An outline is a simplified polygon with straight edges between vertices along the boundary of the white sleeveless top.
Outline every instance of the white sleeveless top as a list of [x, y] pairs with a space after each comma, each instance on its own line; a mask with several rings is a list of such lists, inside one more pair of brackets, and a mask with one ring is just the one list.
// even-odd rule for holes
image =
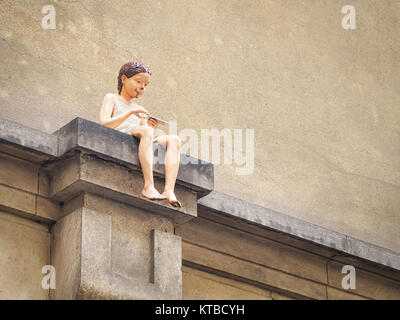
[[[116, 130], [130, 134], [131, 130], [136, 127], [140, 125], [141, 120], [142, 119], [137, 116], [133, 114], [132, 114], [117, 127], [114, 129]], [[113, 96], [115, 104], [114, 109], [113, 115], [116, 116], [129, 110], [136, 106], [136, 102], [130, 102], [133, 104], [130, 106], [124, 103], [118, 99], [116, 94]]]

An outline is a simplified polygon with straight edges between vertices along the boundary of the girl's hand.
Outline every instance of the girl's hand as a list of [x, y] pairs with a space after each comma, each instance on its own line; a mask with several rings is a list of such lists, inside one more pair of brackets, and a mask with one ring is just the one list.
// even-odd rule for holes
[[158, 125], [158, 121], [153, 118], [150, 118], [147, 123], [147, 124], [155, 129], [157, 129]]
[[136, 108], [131, 109], [132, 114], [137, 115], [135, 116], [139, 116], [139, 113], [143, 113], [149, 116], [150, 116], [150, 113], [143, 107], [139, 106]]

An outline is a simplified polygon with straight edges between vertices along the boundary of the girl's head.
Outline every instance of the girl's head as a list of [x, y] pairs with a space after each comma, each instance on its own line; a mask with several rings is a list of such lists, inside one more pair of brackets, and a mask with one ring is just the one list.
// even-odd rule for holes
[[124, 64], [121, 68], [119, 72], [118, 81], [118, 92], [120, 95], [123, 90], [132, 97], [139, 97], [143, 92], [145, 87], [149, 84], [151, 77], [151, 70], [144, 64], [136, 61], [132, 61]]

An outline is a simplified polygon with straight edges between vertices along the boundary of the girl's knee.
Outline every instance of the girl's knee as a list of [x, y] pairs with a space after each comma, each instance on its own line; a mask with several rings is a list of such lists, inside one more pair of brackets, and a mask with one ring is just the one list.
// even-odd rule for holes
[[149, 139], [153, 139], [154, 135], [154, 128], [153, 128], [149, 126], [142, 126], [141, 130], [139, 131], [141, 132], [140, 136], [141, 140], [142, 138]]
[[176, 147], [179, 148], [181, 147], [181, 140], [179, 136], [175, 135], [169, 135], [168, 138], [168, 143], [171, 144]]

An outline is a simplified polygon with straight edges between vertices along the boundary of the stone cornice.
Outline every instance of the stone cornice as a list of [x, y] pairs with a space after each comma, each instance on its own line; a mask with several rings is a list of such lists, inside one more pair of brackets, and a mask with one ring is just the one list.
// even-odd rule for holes
[[281, 242], [286, 242], [313, 252], [317, 252], [322, 255], [330, 256], [339, 255], [347, 255], [363, 259], [367, 262], [377, 263], [390, 269], [400, 270], [400, 254], [391, 250], [340, 233], [285, 214], [277, 211], [254, 204], [248, 202], [217, 191], [213, 191], [208, 195], [198, 201], [198, 216], [224, 224], [229, 224], [235, 227], [252, 232], [250, 228], [259, 228], [265, 230], [269, 233], [269, 237], [277, 239]]
[[[136, 169], [140, 168], [138, 157], [138, 140], [132, 136], [82, 118], [77, 117], [73, 120], [52, 134], [48, 134], [5, 119], [0, 119], [0, 141], [3, 150], [18, 157], [35, 162], [42, 163], [62, 158], [78, 149], [105, 159]], [[212, 191], [214, 186], [214, 169], [212, 164], [181, 153], [181, 163], [176, 183], [195, 191], [200, 198]], [[164, 176], [164, 166], [163, 161], [165, 154], [164, 148], [158, 148], [155, 143], [155, 157], [154, 172], [155, 176]]]

